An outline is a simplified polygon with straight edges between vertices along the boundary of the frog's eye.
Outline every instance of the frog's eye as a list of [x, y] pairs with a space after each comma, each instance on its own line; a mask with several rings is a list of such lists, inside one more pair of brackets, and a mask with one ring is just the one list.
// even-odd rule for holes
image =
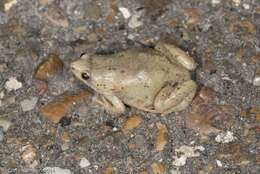
[[82, 79], [87, 80], [90, 78], [88, 74], [89, 73], [82, 73], [81, 75]]

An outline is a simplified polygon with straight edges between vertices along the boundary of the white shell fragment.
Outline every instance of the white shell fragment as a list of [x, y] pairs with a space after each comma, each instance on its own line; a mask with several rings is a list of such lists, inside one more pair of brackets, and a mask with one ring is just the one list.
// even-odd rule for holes
[[206, 149], [202, 146], [198, 146], [192, 147], [184, 145], [182, 146], [178, 149], [175, 150], [176, 153], [181, 153], [181, 155], [179, 156], [173, 156], [174, 162], [173, 160], [173, 165], [178, 166], [184, 166], [186, 163], [187, 158], [195, 157], [199, 157], [200, 156], [200, 152], [197, 151], [203, 151]]
[[81, 168], [85, 168], [90, 166], [90, 162], [85, 158], [82, 158], [79, 163], [79, 164]]
[[260, 86], [260, 76], [255, 76], [257, 77], [254, 77], [253, 81], [253, 85], [256, 86]]
[[144, 11], [139, 11], [135, 13], [134, 13], [131, 18], [128, 24], [129, 27], [132, 28], [136, 28], [141, 26], [142, 25], [142, 21], [140, 21], [140, 18], [143, 12]]
[[119, 7], [119, 10], [122, 14], [125, 19], [128, 19], [131, 15], [128, 9], [124, 7]]
[[71, 174], [71, 171], [67, 169], [63, 169], [58, 167], [45, 167], [43, 170], [44, 174]]
[[17, 90], [22, 87], [22, 83], [17, 80], [16, 77], [10, 77], [6, 83], [5, 82], [5, 87], [8, 91]]
[[13, 5], [17, 4], [17, 0], [10, 0], [12, 1], [8, 1], [8, 2], [4, 4], [4, 7], [5, 11], [9, 11]]
[[237, 138], [233, 136], [233, 132], [228, 131], [225, 133], [220, 133], [220, 134], [216, 136], [215, 141], [219, 143], [228, 143], [232, 142]]

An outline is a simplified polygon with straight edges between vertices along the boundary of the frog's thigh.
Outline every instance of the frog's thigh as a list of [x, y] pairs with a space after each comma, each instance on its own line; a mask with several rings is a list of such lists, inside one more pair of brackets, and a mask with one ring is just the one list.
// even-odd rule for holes
[[161, 113], [166, 114], [172, 112], [179, 111], [184, 109], [188, 106], [195, 94], [196, 90], [196, 84], [194, 81], [190, 80], [182, 83], [178, 84], [175, 86], [174, 87], [170, 85], [165, 86], [158, 94], [155, 99], [154, 104], [155, 110], [159, 111]]
[[176, 62], [176, 61], [186, 68], [186, 69], [190, 70], [194, 70], [196, 68], [196, 64], [192, 57], [191, 57], [185, 52], [179, 48], [171, 44], [167, 44], [162, 42], [159, 42], [155, 47], [155, 49], [159, 51], [164, 54], [168, 58], [174, 62]]
[[119, 113], [123, 113], [125, 110], [125, 106], [123, 102], [117, 97], [112, 95], [98, 95], [96, 99], [96, 102], [103, 106], [108, 112]]

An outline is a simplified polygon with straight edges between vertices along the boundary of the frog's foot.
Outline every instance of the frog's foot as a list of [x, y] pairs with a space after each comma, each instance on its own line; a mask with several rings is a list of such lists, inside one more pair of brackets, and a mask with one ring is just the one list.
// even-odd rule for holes
[[192, 57], [191, 57], [185, 52], [179, 48], [178, 48], [175, 46], [174, 45], [161, 42], [159, 42], [154, 48], [163, 54], [168, 58], [170, 62], [177, 62], [187, 69], [190, 70], [194, 70], [196, 68], [196, 64]]
[[96, 102], [104, 107], [106, 111], [114, 113], [118, 113], [119, 114], [124, 113], [125, 109], [125, 106], [123, 102], [122, 104], [122, 102], [118, 97], [111, 95], [99, 95], [97, 96], [96, 96], [95, 100]]
[[159, 111], [163, 115], [165, 115], [172, 112], [175, 112], [183, 110], [189, 105], [195, 95], [196, 91], [196, 84], [194, 81], [190, 80], [173, 86], [171, 85], [166, 85], [157, 95], [155, 99], [154, 104], [155, 110]]

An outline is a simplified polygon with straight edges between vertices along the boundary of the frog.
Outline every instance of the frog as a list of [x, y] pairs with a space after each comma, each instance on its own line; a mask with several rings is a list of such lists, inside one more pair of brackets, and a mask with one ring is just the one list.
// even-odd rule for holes
[[185, 110], [190, 104], [196, 93], [197, 85], [195, 81], [191, 79], [191, 75], [190, 71], [194, 71], [197, 65], [194, 59], [189, 54], [173, 44], [163, 42], [159, 42], [152, 48], [135, 48], [117, 52], [117, 53], [102, 55], [94, 54], [91, 56], [85, 54], [78, 59], [73, 61], [70, 65], [73, 75], [94, 91], [94, 101], [104, 107], [105, 110], [111, 113], [123, 114], [128, 106], [147, 112], [156, 113], [163, 115], [169, 114], [173, 112], [179, 112]]

